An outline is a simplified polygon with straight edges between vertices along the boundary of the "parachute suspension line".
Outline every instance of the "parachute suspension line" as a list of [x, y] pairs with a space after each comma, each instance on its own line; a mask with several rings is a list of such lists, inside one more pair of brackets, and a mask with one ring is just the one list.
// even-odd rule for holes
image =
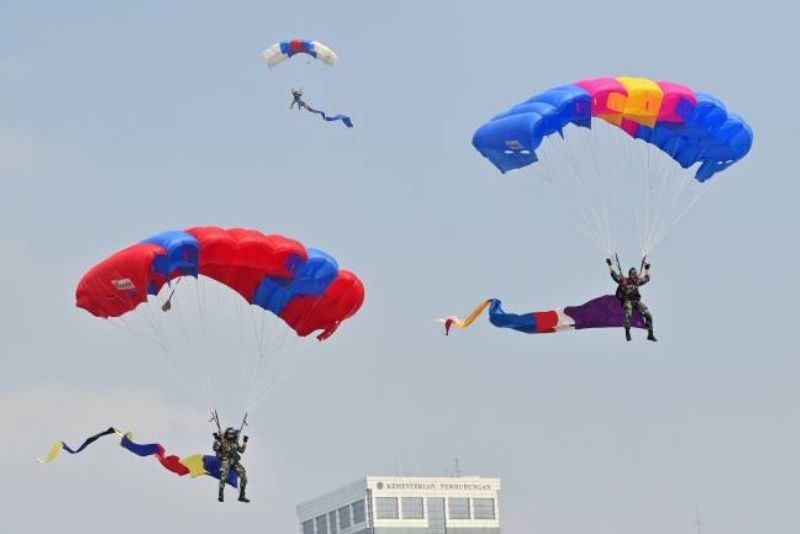
[[[267, 361], [265, 365], [263, 360], [259, 360], [256, 372], [256, 386], [259, 394], [251, 396], [250, 401], [247, 405], [247, 412], [254, 411], [260, 403], [268, 397], [270, 392], [274, 390], [298, 365], [296, 357], [287, 369], [279, 377], [277, 381], [270, 385], [268, 384], [269, 372], [269, 365], [273, 362]], [[315, 299], [314, 303], [298, 322], [298, 327], [313, 313], [323, 297], [322, 294]], [[288, 337], [289, 330], [288, 326], [284, 331], [275, 352], [282, 351]], [[296, 337], [292, 337], [295, 344], [301, 341]], [[320, 344], [314, 342], [314, 346]]]
[[[645, 159], [643, 167], [644, 175], [642, 182], [644, 189], [644, 213], [642, 218], [636, 217], [639, 222], [639, 230], [640, 249], [643, 236], [652, 224], [653, 208], [653, 177], [650, 168], [650, 144], [644, 142], [645, 148]], [[638, 143], [640, 140], [634, 140], [634, 143]], [[644, 254], [644, 250], [641, 250], [642, 254]]]
[[[571, 136], [565, 137], [562, 143], [555, 142], [556, 145], [563, 145], [559, 147], [568, 165], [568, 169], [572, 172], [577, 189], [582, 195], [586, 207], [591, 215], [590, 219], [586, 221], [587, 226], [592, 229], [592, 234], [596, 236], [596, 243], [602, 248], [608, 248], [609, 238], [606, 225], [603, 218], [599, 214], [590, 194], [589, 189], [584, 179], [582, 169], [579, 169], [577, 164], [578, 159], [572, 147]], [[590, 146], [590, 157], [591, 155], [591, 144]]]
[[[534, 188], [531, 184], [523, 175], [530, 176], [545, 183], [552, 188], [552, 190], [563, 196], [565, 201], [571, 200], [564, 187], [559, 187], [551, 177], [546, 173], [543, 165], [536, 169], [529, 167], [519, 169], [523, 173], [509, 173], [517, 183], [521, 190], [532, 197], [538, 197]], [[574, 228], [602, 250], [601, 240], [599, 236], [593, 235], [592, 230], [589, 226], [586, 221], [571, 215], [568, 218], [570, 223]]]
[[[236, 327], [241, 346], [245, 346], [244, 321], [247, 320], [253, 322], [252, 315], [249, 310], [244, 310], [244, 301], [239, 295], [234, 292], [230, 296], [233, 308], [234, 308], [236, 317]], [[240, 379], [239, 384], [248, 384], [250, 378], [248, 370], [251, 365], [252, 358], [248, 358], [245, 353], [239, 359]], [[240, 406], [246, 407], [246, 388], [239, 388], [240, 400]], [[255, 348], [257, 353], [258, 347]]]
[[[560, 142], [569, 143], [569, 136], [564, 136], [563, 141], [549, 138], [544, 139], [547, 146], [541, 150], [541, 160], [545, 165], [545, 171], [556, 177], [560, 176], [557, 169], [562, 167], [568, 169], [572, 184], [562, 184], [565, 193], [571, 196], [572, 202], [585, 207], [584, 211], [588, 214], [574, 224], [583, 230], [586, 235], [602, 250], [606, 248], [607, 241], [604, 237], [602, 220], [596, 210], [592, 202], [581, 176], [581, 172], [576, 166], [576, 158], [570, 156], [565, 146], [559, 146]], [[553, 157], [558, 157], [559, 153], [566, 164], [557, 166], [549, 160]], [[553, 148], [549, 148], [552, 144]]]
[[257, 386], [257, 380], [258, 370], [265, 360], [268, 360], [267, 348], [264, 343], [267, 317], [266, 313], [260, 314], [256, 318], [251, 315], [253, 332], [256, 345], [256, 353], [255, 358], [248, 359], [247, 383], [247, 387], [243, 392], [243, 396], [242, 400], [246, 411], [250, 412], [251, 399]]
[[[597, 186], [605, 182], [604, 178], [600, 174], [600, 159], [598, 154], [597, 145], [604, 136], [589, 135], [589, 129], [584, 129], [583, 136], [585, 141], [588, 145], [591, 159], [591, 167], [594, 173]], [[600, 195], [598, 197], [603, 199], [603, 227], [606, 237], [605, 248], [606, 255], [615, 249], [615, 240], [612, 234], [611, 224], [608, 215], [608, 206], [606, 202], [606, 196]], [[572, 154], [570, 160], [575, 160], [576, 156], [572, 150], [572, 146], [569, 142], [567, 145]]]
[[[178, 370], [178, 374], [182, 376], [189, 375], [202, 395], [203, 400], [207, 407], [212, 404], [212, 392], [209, 386], [208, 379], [209, 373], [188, 359], [188, 353], [194, 354], [198, 353], [197, 341], [188, 331], [186, 324], [184, 309], [188, 307], [180, 304], [173, 309], [171, 305], [178, 283], [176, 283], [166, 300], [159, 307], [165, 315], [169, 317], [169, 321], [172, 325], [174, 330], [183, 338], [185, 344], [190, 350], [184, 352], [184, 357], [188, 360], [178, 365], [184, 370]], [[152, 308], [148, 306], [148, 310], [153, 318], [154, 323], [161, 324]], [[174, 349], [170, 348], [169, 352], [172, 353]], [[173, 354], [173, 360], [178, 360]], [[184, 294], [182, 298], [189, 296]], [[160, 297], [156, 295], [156, 301]], [[207, 351], [199, 350], [204, 353]]]
[[[573, 202], [584, 207], [578, 211], [584, 214], [579, 218], [573, 220], [573, 225], [580, 229], [606, 254], [611, 247], [612, 238], [609, 233], [609, 226], [607, 212], [601, 215], [592, 199], [592, 195], [589, 186], [583, 176], [588, 173], [586, 169], [579, 168], [578, 164], [581, 160], [573, 146], [572, 134], [564, 137], [562, 142], [555, 138], [552, 142], [547, 138], [548, 142], [557, 146], [563, 143], [558, 149], [554, 148], [550, 153], [554, 154], [558, 150], [566, 164], [559, 166], [566, 168], [570, 173], [574, 184], [574, 188], [566, 188], [572, 195]], [[587, 144], [586, 137], [581, 141], [581, 135], [575, 132], [575, 136], [583, 144]], [[583, 155], [591, 150], [579, 151]], [[597, 175], [597, 170], [593, 167], [592, 173]], [[589, 161], [588, 165], [592, 167], [594, 163]], [[591, 149], [592, 146], [590, 142], [587, 148]], [[576, 126], [571, 129], [582, 129]], [[557, 171], [552, 171], [557, 175]]]
[[[649, 220], [640, 236], [641, 252], [644, 257], [651, 251], [651, 242], [653, 236], [669, 215], [670, 210], [665, 208], [670, 186], [675, 183], [676, 167], [665, 162], [661, 166], [660, 172], [654, 171], [653, 179], [660, 178], [660, 182], [654, 184], [652, 187], [656, 189], [656, 196], [649, 214]], [[682, 187], [688, 175], [684, 174], [681, 188]]]
[[[164, 353], [175, 374], [180, 375], [177, 362], [173, 355], [161, 339], [154, 336], [145, 335], [132, 325], [126, 316], [121, 316], [113, 319], [108, 319], [107, 323], [125, 333], [134, 335], [134, 336], [143, 340], [147, 343], [152, 343]], [[197, 389], [197, 385], [185, 380], [180, 380], [181, 386], [190, 396], [195, 398], [202, 403], [204, 401], [202, 393]]]
[[650, 251], [660, 244], [666, 236], [683, 218], [693, 207], [696, 202], [704, 195], [709, 186], [706, 185], [696, 187], [686, 207], [661, 228], [659, 232], [655, 235], [649, 247]]
[[303, 360], [311, 359], [311, 352], [317, 350], [315, 347], [320, 344], [316, 343], [308, 352], [308, 354], [303, 355], [293, 361], [289, 367], [270, 385], [248, 405], [247, 413], [255, 413], [255, 412], [264, 400], [266, 400], [278, 386], [296, 370], [305, 361]]
[[[651, 251], [662, 242], [665, 237], [688, 212], [701, 197], [708, 185], [697, 183], [692, 174], [687, 169], [683, 174], [678, 186], [672, 193], [671, 199], [667, 208], [663, 210], [663, 214], [651, 230], [644, 243], [644, 253]], [[669, 181], [673, 183], [672, 176], [679, 171], [673, 166], [672, 171], [668, 177]], [[678, 205], [684, 205], [683, 209], [679, 211]], [[688, 198], [684, 194], [689, 187]]]
[[277, 364], [273, 355], [281, 351], [283, 347], [284, 341], [290, 329], [287, 325], [284, 331], [277, 342], [273, 343], [274, 333], [277, 327], [278, 319], [275, 319], [270, 328], [270, 349], [266, 355], [262, 352], [258, 359], [256, 360], [254, 369], [252, 370], [251, 381], [245, 406], [248, 412], [256, 408], [257, 404], [254, 404], [254, 399], [259, 397], [264, 389], [267, 387], [272, 369]]
[[[567, 185], [560, 183], [552, 177], [559, 176], [554, 172], [548, 172], [548, 167], [546, 158], [540, 160], [541, 165], [536, 169], [530, 167], [526, 167], [521, 169], [524, 173], [546, 182], [557, 192], [564, 197], [565, 202], [575, 202], [575, 195], [570, 195]], [[602, 238], [596, 232], [586, 219], [570, 214], [568, 218], [572, 226], [585, 236], [600, 249], [602, 249]], [[519, 183], [523, 184], [523, 188], [527, 190], [530, 195], [535, 196], [526, 180], [520, 179]], [[541, 170], [541, 175], [538, 171]]]
[[[200, 340], [204, 347], [209, 345], [208, 319], [207, 317], [206, 298], [206, 290], [205, 286], [206, 282], [196, 275], [195, 280], [195, 293], [200, 324], [201, 339]], [[214, 394], [215, 388], [213, 375], [211, 371], [211, 357], [208, 350], [201, 350], [204, 373], [212, 401], [214, 400]]]
[[709, 187], [708, 185], [700, 187], [697, 187], [689, 203], [680, 214], [677, 215], [671, 223], [662, 230], [661, 234], [657, 235], [655, 238], [653, 246], [658, 246], [660, 243], [666, 236], [689, 212], [707, 191]]

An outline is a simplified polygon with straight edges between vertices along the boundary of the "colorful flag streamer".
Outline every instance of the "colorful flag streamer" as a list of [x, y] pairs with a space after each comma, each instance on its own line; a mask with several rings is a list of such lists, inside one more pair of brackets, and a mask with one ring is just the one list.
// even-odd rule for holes
[[[120, 446], [141, 457], [154, 456], [164, 468], [180, 476], [188, 475], [192, 478], [207, 475], [217, 479], [221, 476], [219, 459], [215, 456], [196, 454], [183, 458], [173, 455], [167, 455], [164, 447], [158, 443], [141, 444], [133, 441], [131, 432], [123, 433], [111, 427], [104, 431], [89, 437], [75, 450], [63, 441], [56, 442], [45, 456], [36, 460], [42, 464], [53, 462], [60, 454], [63, 449], [72, 454], [77, 454], [101, 437], [115, 433], [120, 439]], [[226, 481], [230, 486], [238, 487], [238, 476], [235, 470], [231, 470]]]
[[334, 121], [340, 120], [349, 128], [353, 127], [352, 121], [350, 117], [342, 114], [337, 114], [332, 116], [328, 116], [324, 111], [318, 110], [313, 108], [303, 101], [299, 101], [300, 108], [301, 107], [312, 113], [318, 114], [325, 120], [329, 122]]
[[[569, 306], [559, 309], [518, 314], [505, 312], [499, 299], [489, 299], [480, 304], [464, 321], [454, 315], [437, 321], [445, 324], [445, 334], [449, 335], [450, 329], [454, 326], [460, 329], [468, 328], [488, 306], [489, 321], [495, 326], [501, 328], [509, 328], [520, 332], [532, 334], [556, 332], [592, 328], [623, 327], [624, 311], [618, 298], [614, 295], [604, 295], [577, 306]], [[646, 328], [645, 319], [634, 309], [631, 326], [637, 328]]]

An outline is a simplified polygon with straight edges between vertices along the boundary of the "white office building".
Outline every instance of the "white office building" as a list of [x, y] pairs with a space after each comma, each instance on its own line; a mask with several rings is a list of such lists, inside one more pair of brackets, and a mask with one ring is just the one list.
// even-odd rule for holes
[[297, 510], [302, 534], [499, 534], [501, 530], [499, 503], [500, 480], [496, 478], [470, 477], [417, 477], [367, 476], [367, 477], [298, 505]]

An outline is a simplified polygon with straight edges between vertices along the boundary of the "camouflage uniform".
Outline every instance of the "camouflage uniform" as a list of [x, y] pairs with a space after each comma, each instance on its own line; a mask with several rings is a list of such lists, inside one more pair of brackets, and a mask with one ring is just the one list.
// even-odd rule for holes
[[638, 310], [640, 314], [644, 317], [648, 331], [648, 339], [652, 341], [656, 341], [653, 331], [653, 318], [647, 306], [642, 302], [639, 287], [646, 284], [650, 281], [649, 266], [647, 264], [643, 277], [634, 276], [624, 277], [610, 265], [610, 272], [612, 279], [618, 284], [616, 295], [623, 306], [624, 312], [624, 320], [623, 325], [626, 332], [626, 339], [630, 340], [630, 331], [632, 315], [634, 309]]
[[241, 444], [238, 441], [238, 432], [233, 431], [232, 433], [227, 430], [224, 434], [215, 440], [213, 449], [220, 461], [219, 500], [222, 502], [225, 485], [231, 469], [237, 473], [239, 478], [239, 489], [240, 491], [239, 500], [249, 502], [245, 495], [247, 480], [246, 470], [240, 462], [241, 456], [246, 450], [247, 436]]

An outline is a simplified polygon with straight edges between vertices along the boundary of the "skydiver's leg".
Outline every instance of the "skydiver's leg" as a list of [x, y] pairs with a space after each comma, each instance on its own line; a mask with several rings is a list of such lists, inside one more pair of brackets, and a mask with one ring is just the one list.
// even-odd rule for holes
[[644, 317], [648, 331], [648, 335], [647, 339], [651, 341], [657, 341], [654, 335], [653, 328], [653, 320], [652, 315], [649, 311], [648, 307], [640, 300], [637, 304], [638, 312]]
[[221, 463], [218, 501], [223, 503], [224, 499], [224, 491], [226, 483], [230, 470], [230, 462], [227, 460], [223, 460]]
[[631, 336], [630, 332], [633, 303], [627, 299], [624, 303], [624, 320], [623, 324], [625, 331], [625, 336], [627, 341], [631, 341]]
[[246, 470], [242, 464], [238, 463], [234, 466], [239, 476], [240, 492], [239, 497], [239, 501], [246, 502], [250, 502], [250, 500], [246, 497], [245, 493], [248, 479], [247, 480]]

